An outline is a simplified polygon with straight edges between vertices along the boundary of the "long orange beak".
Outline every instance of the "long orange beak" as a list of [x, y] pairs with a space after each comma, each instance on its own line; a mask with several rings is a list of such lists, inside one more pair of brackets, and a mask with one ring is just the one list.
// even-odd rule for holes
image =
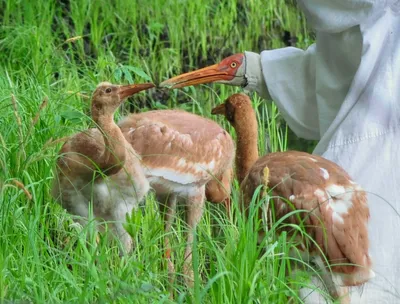
[[174, 77], [171, 78], [159, 84], [160, 87], [165, 87], [171, 89], [181, 88], [187, 86], [203, 84], [210, 83], [223, 80], [228, 81], [233, 79], [234, 75], [230, 74], [227, 70], [222, 70], [220, 64], [215, 64], [210, 66]]
[[124, 99], [137, 93], [141, 91], [149, 89], [154, 87], [156, 86], [152, 83], [144, 83], [142, 84], [135, 84], [120, 86], [119, 89], [118, 93], [120, 98], [120, 100], [124, 100]]
[[225, 104], [226, 103], [221, 104], [213, 108], [211, 112], [212, 115], [225, 115], [226, 111]]

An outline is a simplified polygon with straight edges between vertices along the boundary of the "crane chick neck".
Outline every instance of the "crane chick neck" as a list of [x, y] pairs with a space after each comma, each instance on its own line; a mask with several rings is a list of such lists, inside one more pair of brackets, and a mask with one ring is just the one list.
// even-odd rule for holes
[[213, 114], [223, 114], [235, 129], [237, 137], [236, 166], [237, 170], [237, 177], [240, 183], [241, 183], [253, 165], [257, 160], [259, 156], [258, 151], [258, 128], [256, 115], [249, 97], [244, 94], [234, 94], [227, 99], [224, 104], [219, 106], [213, 110]]
[[232, 125], [235, 129], [238, 137], [252, 138], [257, 139], [258, 128], [256, 115], [252, 105], [251, 101], [247, 95], [243, 94], [233, 94], [225, 103], [225, 115], [227, 119]]

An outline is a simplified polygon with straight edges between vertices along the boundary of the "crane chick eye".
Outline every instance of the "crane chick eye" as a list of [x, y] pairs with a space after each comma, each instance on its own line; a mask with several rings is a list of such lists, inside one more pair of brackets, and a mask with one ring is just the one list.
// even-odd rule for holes
[[237, 64], [236, 62], [232, 62], [230, 66], [232, 67], [230, 68], [236, 68]]
[[107, 93], [111, 93], [112, 89], [110, 88], [108, 88], [104, 91]]

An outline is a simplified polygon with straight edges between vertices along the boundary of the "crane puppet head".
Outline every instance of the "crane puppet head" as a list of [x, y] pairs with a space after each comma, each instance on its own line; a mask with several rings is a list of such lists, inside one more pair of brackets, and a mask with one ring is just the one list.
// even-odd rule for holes
[[164, 87], [172, 89], [181, 88], [188, 86], [201, 84], [214, 83], [212, 82], [228, 84], [235, 86], [245, 86], [247, 82], [245, 75], [245, 66], [246, 62], [244, 53], [238, 53], [225, 58], [219, 63], [200, 69], [177, 76], [169, 79], [161, 83], [159, 87]]

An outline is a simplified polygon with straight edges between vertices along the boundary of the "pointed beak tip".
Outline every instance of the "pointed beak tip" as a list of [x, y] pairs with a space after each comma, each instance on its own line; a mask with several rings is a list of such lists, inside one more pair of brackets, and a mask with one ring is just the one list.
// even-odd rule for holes
[[147, 86], [148, 84], [148, 89], [153, 88], [154, 88], [157, 86], [153, 83], [148, 83]]
[[225, 104], [221, 104], [217, 106], [212, 109], [211, 112], [212, 115], [225, 115]]
[[136, 86], [141, 89], [147, 89], [154, 88], [156, 85], [154, 83], [150, 82], [146, 83], [138, 84]]
[[142, 91], [150, 89], [155, 87], [155, 84], [150, 82], [149, 83], [145, 83], [135, 84], [120, 86], [120, 88], [119, 95], [121, 99], [125, 99], [126, 98]]

